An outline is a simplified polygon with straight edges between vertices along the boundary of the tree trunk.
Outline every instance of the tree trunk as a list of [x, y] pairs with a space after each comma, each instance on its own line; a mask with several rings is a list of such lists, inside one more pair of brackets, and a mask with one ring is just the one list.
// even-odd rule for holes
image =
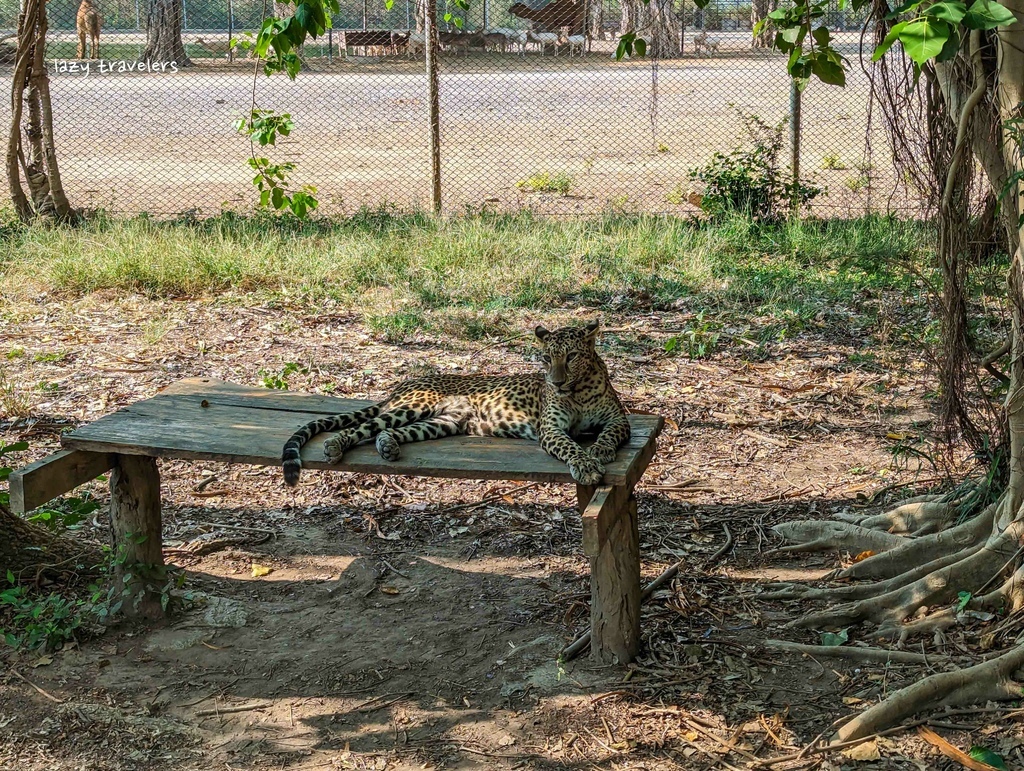
[[421, 34], [424, 32], [425, 26], [425, 19], [427, 11], [427, 0], [416, 0], [414, 13], [415, 23], [415, 29], [416, 33]]
[[[885, 514], [834, 522], [788, 523], [788, 527], [806, 547], [827, 548], [841, 542], [851, 553], [859, 550], [858, 538], [888, 530], [912, 508], [914, 525], [902, 542], [841, 570], [839, 579], [870, 578], [875, 582], [818, 589], [805, 586], [787, 587], [774, 595], [824, 600], [832, 605], [825, 611], [801, 615], [789, 625], [822, 629], [851, 626], [863, 622], [875, 625], [869, 633], [874, 639], [906, 641], [916, 637], [937, 635], [958, 622], [957, 599], [971, 609], [997, 610], [1010, 616], [1024, 611], [1024, 566], [1020, 546], [1024, 539], [1024, 249], [1020, 216], [1024, 209], [1024, 183], [1017, 181], [1002, 199], [1003, 222], [1012, 253], [1006, 288], [1012, 328], [1008, 356], [1009, 389], [1003, 406], [1010, 441], [1006, 486], [997, 501], [962, 523], [952, 526], [960, 512], [958, 506], [938, 500], [919, 502]], [[955, 146], [948, 165], [940, 210], [948, 220], [941, 250], [949, 252], [950, 231], [965, 219], [954, 198], [967, 196], [970, 173], [957, 174], [972, 163], [967, 148], [985, 172], [991, 192], [1000, 196], [1007, 180], [1024, 173], [1024, 148], [1010, 127], [1012, 122], [1024, 131], [1024, 0], [1000, 0], [1020, 21], [991, 33], [974, 31], [955, 62], [935, 65], [940, 105], [957, 126]], [[1024, 659], [1024, 644], [1008, 636], [1009, 648], [969, 669], [930, 675], [891, 695], [843, 725], [835, 736], [839, 742], [859, 738], [881, 731], [919, 710], [996, 700], [1019, 699], [1022, 686], [1012, 679]], [[963, 298], [945, 296], [956, 324], [964, 324]], [[898, 88], [907, 80], [905, 70], [888, 80]], [[946, 277], [955, 274], [958, 266], [946, 265]], [[876, 13], [888, 13], [888, 8], [878, 3]]]
[[603, 3], [599, 0], [589, 0], [586, 15], [586, 27], [590, 40], [598, 40], [602, 39], [603, 31]]
[[140, 57], [141, 61], [152, 63], [175, 63], [180, 67], [192, 65], [183, 46], [182, 35], [183, 5], [181, 0], [150, 0], [147, 15], [147, 41], [145, 49]]
[[[44, 58], [47, 29], [46, 4], [40, 0], [26, 0], [19, 18], [18, 41], [12, 84], [12, 113], [6, 162], [9, 186], [13, 204], [20, 219], [27, 221], [40, 217], [63, 221], [73, 220], [75, 215], [63, 190], [56, 158], [48, 75]], [[22, 177], [29, 190], [27, 196], [22, 186]]]
[[[778, 4], [777, 0], [752, 0], [751, 9], [751, 28], [753, 29], [756, 25], [767, 17], [769, 13], [775, 10]], [[774, 35], [766, 28], [760, 34], [753, 36], [752, 47], [756, 49], [766, 49], [771, 47]]]
[[76, 539], [55, 534], [41, 527], [32, 524], [11, 513], [5, 506], [0, 505], [0, 582], [4, 581], [8, 569], [20, 580], [34, 580], [42, 574], [52, 578], [65, 574], [80, 574], [92, 572], [103, 560], [99, 550]]
[[663, 58], [677, 56], [681, 53], [680, 44], [681, 38], [679, 21], [674, 13], [671, 0], [650, 0], [646, 4], [640, 0], [621, 0], [620, 35], [633, 30], [648, 43], [648, 55]]

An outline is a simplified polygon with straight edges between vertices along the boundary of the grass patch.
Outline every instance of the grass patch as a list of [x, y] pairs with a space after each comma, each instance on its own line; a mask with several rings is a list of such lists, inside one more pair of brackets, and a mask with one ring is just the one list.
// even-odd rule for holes
[[[171, 298], [253, 295], [291, 304], [312, 305], [327, 298], [363, 312], [372, 330], [395, 341], [421, 329], [479, 339], [506, 334], [509, 311], [577, 306], [672, 307], [684, 298], [689, 307], [773, 315], [780, 321], [808, 318], [872, 291], [920, 291], [920, 275], [929, 276], [931, 231], [920, 223], [878, 216], [849, 220], [807, 221], [765, 226], [740, 218], [713, 223], [647, 215], [609, 215], [596, 219], [546, 220], [524, 213], [435, 220], [427, 215], [386, 210], [366, 210], [346, 219], [303, 221], [285, 218], [224, 216], [200, 221], [160, 222], [144, 217], [125, 219], [97, 218], [78, 228], [8, 225], [0, 228], [0, 291], [14, 298], [40, 289], [70, 298], [101, 290]], [[167, 331], [157, 323], [144, 331], [147, 340], [157, 340]]]

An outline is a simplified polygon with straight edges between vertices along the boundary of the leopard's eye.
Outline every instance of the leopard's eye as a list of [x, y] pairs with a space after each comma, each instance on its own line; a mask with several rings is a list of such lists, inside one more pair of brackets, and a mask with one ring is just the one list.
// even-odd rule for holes
[[546, 355], [542, 355], [542, 361], [546, 364], [552, 363], [551, 362], [551, 358], [550, 356], [545, 354]]
[[566, 358], [567, 362], [570, 361], [574, 360], [577, 356], [578, 354], [574, 352], [572, 352], [567, 354]]

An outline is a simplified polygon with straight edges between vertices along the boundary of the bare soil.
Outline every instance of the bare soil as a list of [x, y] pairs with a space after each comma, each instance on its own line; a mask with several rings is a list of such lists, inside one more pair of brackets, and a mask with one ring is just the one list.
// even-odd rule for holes
[[[834, 723], [921, 675], [921, 668], [818, 661], [765, 648], [768, 637], [818, 643], [817, 634], [781, 628], [806, 606], [758, 601], [757, 592], [769, 580], [818, 578], [851, 559], [848, 554], [776, 555], [773, 524], [860, 507], [877, 508], [934, 482], [930, 469], [893, 463], [893, 444], [931, 422], [926, 396], [930, 383], [919, 355], [875, 344], [865, 331], [812, 328], [761, 351], [743, 330], [727, 331], [715, 355], [701, 362], [664, 354], [664, 342], [689, 317], [685, 309], [607, 317], [602, 350], [629, 407], [663, 414], [669, 422], [657, 456], [640, 486], [639, 509], [644, 579], [682, 558], [683, 570], [644, 607], [641, 657], [630, 667], [593, 667], [585, 657], [559, 667], [557, 652], [587, 626], [589, 578], [570, 486], [407, 479], [308, 471], [296, 492], [285, 488], [276, 470], [207, 463], [162, 462], [166, 558], [185, 570], [188, 607], [159, 625], [121, 625], [51, 655], [6, 653], [0, 688], [0, 768], [20, 771], [88, 769], [589, 769], [754, 768], [755, 761], [795, 753]], [[10, 385], [0, 441], [29, 440], [18, 466], [56, 449], [60, 432], [151, 394], [178, 378], [201, 375], [257, 385], [292, 361], [308, 369], [287, 376], [289, 389], [379, 398], [395, 380], [427, 366], [462, 372], [530, 371], [529, 340], [471, 342], [418, 335], [393, 346], [373, 337], [351, 313], [241, 305], [236, 299], [180, 302], [98, 296], [66, 303], [45, 297], [10, 308], [0, 324], [0, 364]], [[911, 732], [871, 742], [861, 762], [839, 754], [806, 756], [775, 768], [941, 769], [954, 766]], [[1024, 736], [1014, 718], [984, 711], [932, 718], [933, 727], [958, 747], [985, 744], [1017, 764]], [[583, 310], [519, 319], [524, 329], [583, 316]], [[877, 354], [871, 362], [851, 363], [851, 354], [868, 346]], [[102, 512], [81, 535], [103, 538]], [[729, 531], [734, 547], [713, 562]]]

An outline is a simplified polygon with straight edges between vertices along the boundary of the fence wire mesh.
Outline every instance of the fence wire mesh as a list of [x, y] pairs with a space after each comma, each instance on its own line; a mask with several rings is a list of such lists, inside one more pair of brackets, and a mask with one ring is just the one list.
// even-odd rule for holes
[[[302, 49], [303, 69], [295, 80], [255, 73], [255, 62], [228, 42], [255, 31], [276, 6], [269, 0], [89, 0], [102, 16], [97, 59], [90, 59], [90, 37], [80, 51], [80, 0], [50, 0], [47, 49], [58, 155], [63, 181], [73, 205], [125, 213], [214, 213], [224, 208], [251, 210], [257, 199], [249, 167], [250, 143], [232, 124], [248, 113], [253, 95], [258, 107], [293, 115], [294, 133], [260, 154], [296, 164], [292, 183], [316, 185], [324, 213], [387, 204], [424, 209], [431, 206], [431, 164], [423, 28], [426, 0], [397, 0], [386, 10], [383, 0], [345, 0], [330, 32]], [[548, 215], [591, 214], [610, 210], [683, 213], [694, 209], [690, 171], [707, 163], [713, 153], [748, 145], [744, 116], [756, 115], [772, 126], [788, 119], [791, 89], [782, 58], [752, 39], [752, 23], [774, 0], [718, 0], [701, 12], [688, 0], [530, 0], [512, 5], [506, 0], [472, 0], [468, 12], [449, 6], [438, 9], [441, 208], [445, 211], [532, 209]], [[858, 64], [862, 20], [837, 9], [826, 20], [841, 50], [852, 61], [845, 90], [812, 82], [803, 94], [799, 157], [802, 173], [826, 189], [809, 207], [816, 215], [849, 216], [871, 211], [912, 210], [919, 205], [894, 173], [881, 125], [870, 123], [869, 77]], [[139, 68], [149, 37], [166, 21], [181, 43], [178, 59]], [[643, 27], [650, 46], [644, 59], [614, 61], [620, 30]], [[0, 25], [16, 30], [18, 7], [12, 0], [1, 0]], [[0, 50], [10, 77], [11, 39]], [[780, 163], [790, 165], [788, 138]]]

